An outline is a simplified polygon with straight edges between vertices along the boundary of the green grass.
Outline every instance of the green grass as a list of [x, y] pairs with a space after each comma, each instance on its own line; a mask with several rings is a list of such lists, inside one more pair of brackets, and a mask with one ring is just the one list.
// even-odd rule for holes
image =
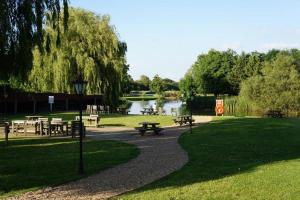
[[173, 124], [172, 116], [157, 116], [137, 115], [111, 115], [106, 116], [104, 115], [101, 120], [100, 123], [101, 125], [106, 126], [119, 126], [134, 127], [138, 126], [138, 123], [147, 121], [148, 122], [159, 122], [160, 124], [160, 126], [169, 126]]
[[[0, 198], [24, 192], [38, 189], [43, 187], [57, 185], [73, 180], [81, 178], [78, 174], [79, 151], [78, 140], [66, 139], [28, 139], [21, 138], [17, 139], [11, 139], [8, 146], [4, 148], [4, 142], [0, 138]], [[93, 174], [105, 169], [127, 161], [132, 158], [137, 156], [139, 152], [137, 148], [133, 145], [123, 143], [114, 141], [94, 141], [88, 140], [84, 142], [84, 160], [85, 176]]]
[[117, 197], [121, 199], [208, 199], [213, 200], [232, 199], [268, 199], [273, 200], [286, 199], [300, 199], [300, 119], [274, 119], [252, 118], [220, 118], [219, 120], [215, 120], [210, 124], [195, 129], [193, 134], [185, 133], [180, 139], [180, 143], [184, 149], [188, 152], [189, 158], [189, 163], [180, 170], [139, 190]]
[[[100, 124], [102, 126], [119, 126], [134, 127], [138, 126], [138, 123], [146, 121], [151, 122], [159, 122], [161, 126], [168, 126], [173, 124], [173, 121], [171, 116], [157, 116], [135, 115], [124, 115], [112, 114], [110, 115], [101, 115]], [[70, 121], [75, 119], [75, 116], [78, 116], [78, 112], [58, 112], [54, 113], [41, 113], [36, 115], [41, 115], [45, 117], [52, 118], [62, 118], [63, 120]], [[11, 115], [7, 117], [9, 120], [24, 119], [25, 119], [25, 115], [24, 114], [22, 115]]]

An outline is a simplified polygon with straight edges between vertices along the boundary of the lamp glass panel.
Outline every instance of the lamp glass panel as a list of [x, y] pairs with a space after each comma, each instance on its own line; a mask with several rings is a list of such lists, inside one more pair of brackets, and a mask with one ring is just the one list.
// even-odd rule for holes
[[78, 94], [82, 94], [82, 84], [78, 83], [75, 83], [75, 87], [77, 95]]

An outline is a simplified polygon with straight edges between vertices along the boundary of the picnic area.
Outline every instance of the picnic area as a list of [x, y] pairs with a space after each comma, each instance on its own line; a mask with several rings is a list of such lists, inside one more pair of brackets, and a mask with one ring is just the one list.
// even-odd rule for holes
[[90, 199], [137, 200], [300, 200], [300, 25], [299, 0], [275, 1], [271, 2], [263, 1], [152, 1], [34, 0], [1, 0], [0, 7], [0, 199], [19, 200], [81, 200]]

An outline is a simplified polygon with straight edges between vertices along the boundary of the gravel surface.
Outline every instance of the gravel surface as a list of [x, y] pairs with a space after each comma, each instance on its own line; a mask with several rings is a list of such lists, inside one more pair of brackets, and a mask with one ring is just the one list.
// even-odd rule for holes
[[[92, 128], [88, 129], [88, 136], [94, 139], [107, 140], [117, 140], [137, 145], [140, 150], [139, 156], [126, 163], [117, 166], [103, 171], [98, 174], [89, 177], [52, 188], [47, 188], [32, 192], [28, 192], [19, 196], [9, 198], [12, 199], [106, 199], [143, 186], [163, 177], [179, 169], [188, 162], [188, 157], [186, 153], [177, 142], [179, 136], [189, 128], [187, 127], [168, 127], [162, 132], [163, 134], [158, 136], [148, 135], [141, 137], [132, 129], [122, 127], [118, 128], [109, 127], [107, 128]], [[206, 123], [210, 121], [211, 117], [202, 117], [195, 116], [196, 123]]]

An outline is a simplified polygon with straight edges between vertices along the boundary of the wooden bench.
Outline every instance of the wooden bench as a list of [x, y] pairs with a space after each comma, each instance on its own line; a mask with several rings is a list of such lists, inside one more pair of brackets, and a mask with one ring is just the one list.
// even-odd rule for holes
[[181, 126], [184, 124], [191, 124], [196, 121], [193, 119], [192, 120], [190, 116], [179, 116], [173, 119], [173, 120], [175, 124], [179, 124]]
[[156, 135], [160, 134], [161, 131], [165, 129], [159, 127], [151, 128], [152, 127], [147, 128], [139, 127], [135, 127], [135, 129], [139, 131], [140, 135], [142, 136], [148, 131], [152, 131], [156, 134], [158, 134]]
[[10, 131], [9, 128], [9, 123], [6, 119], [2, 118], [0, 120], [0, 133], [1, 131], [4, 135], [5, 133], [5, 139], [7, 145], [8, 142], [8, 135]]
[[139, 131], [140, 135], [142, 136], [148, 131], [153, 131], [156, 135], [160, 134], [161, 131], [165, 129], [158, 127], [156, 126], [160, 124], [160, 123], [147, 122], [143, 122], [138, 124], [142, 125], [139, 127], [135, 127], [135, 129]]
[[[78, 121], [74, 120], [76, 121], [71, 121], [71, 125], [70, 130], [71, 128], [71, 134], [72, 138], [76, 137], [77, 134], [79, 137], [80, 133], [80, 121]], [[86, 133], [85, 135], [86, 129], [83, 123], [82, 122], [82, 127], [83, 131], [82, 129], [83, 133], [83, 137], [85, 137]]]
[[264, 114], [268, 117], [277, 118], [282, 118], [286, 115], [279, 110], [270, 110], [266, 113]]
[[[95, 125], [93, 126], [97, 127], [100, 121], [100, 119], [99, 115], [92, 115], [92, 114], [88, 116], [82, 116], [82, 120], [86, 120], [90, 126]], [[79, 121], [80, 117], [81, 116], [76, 116], [75, 119], [77, 121]]]

